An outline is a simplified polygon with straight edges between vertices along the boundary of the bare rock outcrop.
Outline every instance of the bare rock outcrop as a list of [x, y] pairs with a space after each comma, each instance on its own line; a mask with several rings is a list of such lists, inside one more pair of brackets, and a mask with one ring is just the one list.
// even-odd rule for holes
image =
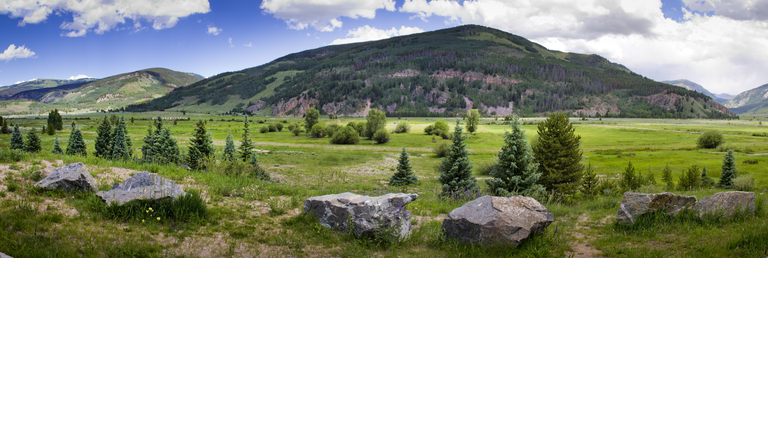
[[662, 212], [671, 216], [676, 216], [685, 209], [693, 208], [697, 201], [695, 197], [678, 195], [667, 192], [655, 194], [636, 193], [632, 192], [626, 192], [623, 197], [617, 216], [617, 222], [626, 225], [633, 225], [641, 215]]
[[731, 217], [738, 211], [744, 213], [752, 213], [756, 212], [755, 196], [754, 192], [732, 191], [723, 192], [717, 193], [709, 197], [705, 197], [698, 201], [693, 209], [701, 216], [709, 214], [715, 215], [720, 214], [727, 217]]
[[82, 162], [78, 162], [69, 164], [54, 170], [42, 180], [34, 185], [47, 190], [58, 190], [91, 192], [97, 189], [97, 183], [86, 167]]
[[116, 184], [111, 190], [97, 192], [97, 195], [103, 199], [107, 204], [124, 204], [136, 200], [144, 199], [151, 200], [158, 200], [166, 198], [175, 199], [185, 194], [181, 188], [172, 180], [163, 178], [156, 174], [143, 171], [136, 174], [122, 183]]

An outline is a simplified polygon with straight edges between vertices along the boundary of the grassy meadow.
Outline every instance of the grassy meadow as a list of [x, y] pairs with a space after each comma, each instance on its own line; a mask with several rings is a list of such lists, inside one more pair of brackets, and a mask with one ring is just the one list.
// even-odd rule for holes
[[[441, 235], [441, 221], [446, 214], [472, 198], [440, 199], [435, 147], [449, 141], [423, 134], [423, 129], [437, 119], [406, 119], [412, 125], [409, 134], [392, 134], [392, 140], [382, 145], [363, 139], [356, 145], [333, 145], [327, 139], [293, 135], [286, 126], [281, 132], [260, 133], [261, 122], [301, 122], [300, 118], [280, 119], [251, 117], [250, 136], [259, 151], [259, 163], [272, 177], [271, 183], [223, 171], [214, 167], [206, 171], [190, 171], [178, 166], [107, 161], [92, 156], [97, 127], [104, 114], [88, 114], [64, 118], [65, 129], [58, 136], [64, 150], [73, 119], [86, 139], [88, 157], [52, 155], [54, 136], [42, 135], [43, 151], [35, 154], [11, 154], [10, 135], [0, 135], [0, 252], [17, 257], [768, 257], [768, 219], [763, 211], [731, 221], [683, 217], [672, 220], [648, 219], [629, 228], [614, 224], [623, 192], [615, 188], [602, 191], [595, 197], [566, 201], [551, 199], [541, 202], [554, 214], [555, 222], [541, 235], [514, 249], [472, 247], [446, 240]], [[661, 183], [662, 171], [668, 164], [676, 181], [690, 165], [704, 166], [715, 181], [719, 178], [724, 149], [703, 150], [696, 147], [697, 134], [710, 129], [723, 132], [726, 147], [735, 151], [739, 174], [751, 174], [758, 199], [762, 203], [768, 183], [768, 120], [765, 127], [756, 119], [734, 121], [622, 119], [571, 119], [581, 139], [584, 164], [590, 163], [601, 178], [616, 178], [630, 163], [645, 176], [652, 172], [657, 184], [641, 187], [644, 192], [667, 191]], [[419, 194], [419, 199], [407, 207], [414, 214], [412, 238], [402, 243], [357, 239], [342, 233], [331, 232], [303, 214], [303, 200], [312, 196], [348, 191], [373, 196], [402, 190], [387, 186], [402, 147], [406, 147], [420, 184], [404, 189]], [[108, 211], [96, 196], [34, 190], [39, 169], [83, 161], [104, 191], [144, 169], [176, 181], [186, 191], [194, 191], [205, 204], [195, 217], [180, 217], [173, 209], [140, 207], [118, 212]], [[183, 150], [187, 147], [198, 119], [206, 120], [220, 159], [228, 129], [239, 146], [243, 128], [242, 117], [188, 115], [191, 120], [165, 121]], [[480, 187], [486, 189], [482, 168], [493, 162], [503, 143], [502, 135], [510, 127], [487, 118], [467, 142]], [[180, 112], [126, 114], [128, 130], [137, 157], [152, 116], [181, 117]], [[10, 120], [24, 128], [45, 126], [46, 116]], [[714, 188], [676, 192], [701, 198], [722, 191]], [[535, 136], [537, 118], [525, 118], [522, 125], [528, 137]], [[364, 119], [320, 120], [325, 123], [345, 123]], [[387, 128], [393, 132], [398, 119], [390, 119]]]

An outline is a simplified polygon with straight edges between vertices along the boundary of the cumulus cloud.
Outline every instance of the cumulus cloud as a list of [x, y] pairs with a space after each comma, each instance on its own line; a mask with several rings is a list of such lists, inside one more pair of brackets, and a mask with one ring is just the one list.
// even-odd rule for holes
[[768, 20], [768, 0], [681, 0], [689, 10], [704, 13], [713, 13], [718, 16], [743, 21], [763, 21]]
[[337, 28], [341, 28], [341, 22], [338, 18], [345, 17], [356, 19], [360, 17], [374, 19], [377, 10], [382, 9], [389, 11], [395, 11], [395, 0], [263, 0], [261, 6], [263, 13], [270, 14], [285, 21], [290, 29], [303, 30], [311, 26], [320, 31], [331, 31]]
[[246, 47], [252, 48], [251, 47], [253, 46], [252, 43], [253, 42], [249, 42], [249, 43], [243, 45]]
[[100, 34], [110, 30], [129, 19], [134, 21], [145, 20], [152, 23], [152, 27], [157, 30], [168, 28], [175, 26], [179, 19], [195, 13], [206, 13], [210, 11], [209, 0], [133, 0], [129, 1], [111, 0], [4, 0], [0, 5], [0, 14], [7, 14], [14, 18], [20, 18], [19, 25], [36, 24], [45, 21], [51, 14], [63, 12], [72, 13], [73, 17], [72, 21], [63, 23], [60, 28], [70, 31], [62, 33], [63, 36], [74, 37], [84, 36], [88, 30], [92, 30]]
[[387, 30], [374, 28], [367, 25], [349, 31], [346, 38], [334, 40], [331, 44], [332, 45], [379, 40], [395, 36], [403, 36], [411, 34], [420, 33], [425, 31], [417, 27], [411, 27], [401, 26], [400, 29], [394, 28]]
[[215, 36], [220, 34], [222, 31], [223, 30], [214, 26], [208, 26], [207, 29], [207, 33]]
[[71, 76], [70, 75], [69, 80], [76, 80], [88, 78], [92, 78], [91, 77], [86, 75], [81, 74], [79, 75], [75, 76]]
[[37, 56], [35, 53], [23, 45], [17, 48], [14, 44], [10, 44], [8, 48], [2, 53], [0, 53], [0, 61], [9, 61], [13, 59], [22, 58], [29, 58]]

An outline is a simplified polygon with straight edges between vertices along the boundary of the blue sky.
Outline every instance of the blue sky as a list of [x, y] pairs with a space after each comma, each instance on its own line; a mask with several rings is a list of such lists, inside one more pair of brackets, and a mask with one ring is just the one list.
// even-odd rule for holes
[[510, 0], [264, 0], [238, 1], [178, 0], [0, 0], [0, 86], [37, 78], [66, 78], [83, 75], [99, 78], [151, 67], [162, 67], [209, 76], [263, 64], [287, 54], [346, 41], [370, 40], [473, 23], [489, 26], [529, 38], [552, 49], [598, 54], [655, 80], [686, 78], [701, 84], [713, 92], [734, 94], [768, 83], [768, 5], [768, 0], [581, 0], [539, 0], [535, 2]]

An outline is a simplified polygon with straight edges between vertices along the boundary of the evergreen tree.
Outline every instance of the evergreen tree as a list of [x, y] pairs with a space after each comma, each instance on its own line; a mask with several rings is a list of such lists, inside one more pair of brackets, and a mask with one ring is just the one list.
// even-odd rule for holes
[[539, 163], [542, 174], [540, 182], [547, 190], [567, 194], [574, 193], [579, 184], [583, 168], [581, 164], [580, 136], [576, 135], [574, 128], [565, 114], [551, 114], [548, 119], [538, 124], [538, 143], [534, 150], [534, 156]]
[[404, 186], [416, 184], [418, 180], [412, 169], [407, 151], [404, 146], [402, 151], [396, 171], [389, 179], [389, 184], [393, 186]]
[[542, 175], [538, 171], [538, 164], [534, 159], [532, 150], [526, 140], [524, 131], [520, 128], [519, 119], [514, 117], [511, 126], [511, 132], [505, 132], [503, 138], [505, 144], [498, 155], [498, 161], [490, 173], [492, 179], [486, 180], [492, 195], [501, 196], [506, 196], [515, 194], [530, 195], [541, 191], [541, 186], [536, 184]]
[[586, 196], [594, 196], [597, 192], [597, 188], [599, 184], [599, 180], [595, 172], [591, 166], [590, 162], [583, 173], [581, 184], [580, 187], [580, 191]]
[[5, 134], [9, 134], [11, 133], [7, 119], [4, 119], [2, 122], [0, 130], [0, 133]]
[[458, 121], [457, 122], [447, 156], [442, 159], [439, 180], [442, 186], [442, 194], [447, 195], [475, 189], [477, 186], [475, 178], [472, 175], [472, 166], [469, 159], [469, 154], [466, 145], [466, 137], [463, 133], [463, 129]]
[[179, 164], [181, 161], [181, 156], [177, 141], [172, 136], [169, 128], [164, 128], [156, 137], [155, 144], [158, 151], [158, 162], [166, 164], [167, 163]]
[[477, 109], [473, 109], [468, 111], [466, 116], [467, 130], [470, 133], [475, 133], [479, 125], [480, 117], [479, 111]]
[[213, 156], [212, 153], [212, 139], [207, 130], [205, 123], [201, 120], [199, 120], [196, 126], [193, 136], [190, 140], [188, 159], [189, 166], [193, 169], [198, 169], [198, 167], [202, 167], [202, 161]]
[[667, 164], [663, 171], [662, 172], [662, 180], [666, 186], [666, 187], [670, 189], [674, 188], [674, 182], [672, 174], [672, 171], [668, 164]]
[[46, 133], [49, 135], [54, 135], [54, 133], [55, 133], [53, 124], [48, 124], [46, 128]]
[[132, 144], [127, 132], [127, 127], [125, 121], [124, 116], [121, 116], [113, 130], [110, 142], [112, 153], [111, 157], [113, 160], [128, 159], [132, 156]]
[[311, 108], [306, 112], [305, 116], [306, 130], [311, 132], [312, 127], [319, 122], [319, 111], [315, 108]]
[[58, 139], [58, 134], [56, 134], [54, 142], [54, 146], [52, 152], [52, 153], [57, 154], [63, 154], [63, 151], [61, 147], [60, 146], [59, 137]]
[[36, 128], [32, 128], [28, 131], [26, 139], [24, 143], [24, 151], [32, 153], [38, 152], [42, 150], [41, 139], [37, 132]]
[[231, 162], [235, 160], [235, 146], [231, 131], [228, 131], [228, 134], [226, 138], [224, 151], [223, 154], [223, 160]]
[[249, 135], [249, 125], [248, 118], [246, 115], [244, 122], [243, 138], [242, 139], [240, 149], [240, 157], [242, 161], [247, 162], [250, 160], [253, 148], [254, 148]]
[[63, 130], [63, 119], [57, 108], [50, 112], [48, 116], [47, 122], [47, 126], [52, 128], [55, 130]]
[[701, 186], [706, 188], [710, 188], [715, 185], [715, 183], [713, 179], [708, 176], [708, 173], [706, 167], [703, 167], [702, 169], [700, 182]]
[[733, 183], [737, 176], [737, 170], [734, 153], [732, 149], [728, 149], [723, 159], [722, 169], [720, 179], [717, 186], [721, 188], [729, 188], [733, 187]]
[[142, 148], [143, 161], [147, 162], [154, 162], [154, 159], [159, 156], [160, 152], [158, 139], [159, 141], [163, 127], [162, 118], [158, 117], [158, 120], [154, 123], [155, 127], [153, 131], [151, 124], [148, 128], [147, 135], [142, 140], [146, 143]]
[[70, 135], [66, 151], [66, 155], [75, 155], [80, 154], [87, 157], [86, 145], [81, 133], [78, 128], [74, 128]]
[[13, 131], [10, 142], [11, 149], [24, 150], [24, 141], [18, 125], [18, 122], [14, 126]]
[[112, 158], [112, 127], [106, 116], [105, 116], [97, 129], [97, 134], [94, 146], [95, 148], [94, 155], [103, 158]]

